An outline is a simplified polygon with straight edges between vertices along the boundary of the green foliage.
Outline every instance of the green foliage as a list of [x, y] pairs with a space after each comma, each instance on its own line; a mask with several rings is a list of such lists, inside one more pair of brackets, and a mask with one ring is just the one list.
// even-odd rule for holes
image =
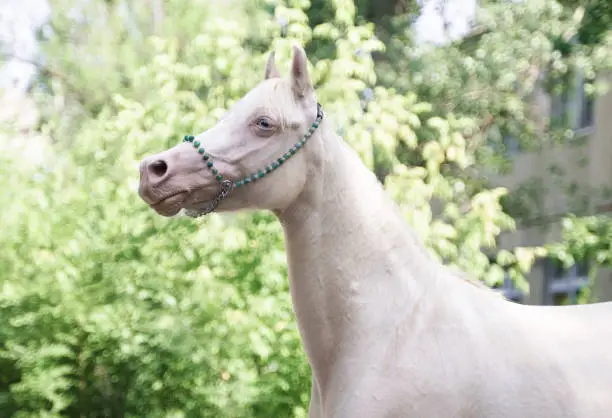
[[[47, 411], [63, 416], [99, 416], [164, 416], [179, 411], [186, 416], [231, 416], [284, 415], [303, 403], [310, 379], [293, 321], [286, 282], [283, 247], [277, 225], [267, 216], [239, 217], [224, 221], [212, 217], [203, 228], [184, 220], [165, 221], [141, 206], [134, 195], [134, 167], [127, 152], [111, 164], [93, 156], [100, 152], [96, 138], [106, 137], [109, 145], [123, 142], [132, 128], [115, 121], [131, 121], [124, 115], [113, 121], [99, 121], [83, 131], [77, 144], [83, 156], [89, 154], [89, 166], [74, 165], [39, 176], [10, 167], [9, 180], [30, 193], [2, 214], [1, 224], [10, 226], [0, 259], [3, 274], [0, 301], [4, 318], [10, 318], [0, 326], [0, 358], [13, 377], [5, 384], [2, 411], [19, 410], [22, 417]], [[98, 176], [101, 166], [113, 171], [113, 176]], [[153, 123], [155, 114], [141, 122]], [[283, 350], [271, 349], [280, 341]]]
[[609, 216], [602, 215], [588, 216], [583, 217], [569, 216], [562, 221], [562, 240], [558, 243], [550, 245], [550, 253], [558, 259], [566, 266], [570, 266], [578, 261], [585, 260], [589, 260], [593, 261], [595, 266], [599, 265], [608, 266], [612, 265], [612, 222]]
[[612, 4], [607, 0], [590, 0], [586, 1], [574, 0], [560, 0], [560, 3], [566, 6], [571, 10], [575, 9], [580, 11], [580, 13], [584, 13], [581, 26], [578, 31], [578, 38], [581, 44], [597, 44], [602, 42], [606, 36], [609, 36], [609, 32], [612, 25]]
[[526, 148], [541, 146], [555, 132], [547, 130], [546, 116], [534, 109], [532, 99], [537, 88], [543, 85], [549, 89], [559, 85], [558, 80], [568, 73], [579, 69], [584, 71], [589, 82], [598, 74], [612, 68], [612, 61], [603, 55], [603, 50], [610, 52], [610, 44], [585, 45], [577, 44], [569, 55], [562, 54], [558, 40], [569, 41], [580, 28], [580, 21], [567, 13], [556, 1], [497, 2], [478, 10], [478, 19], [472, 34], [466, 39], [448, 43], [441, 47], [426, 45], [406, 47], [412, 33], [404, 30], [405, 18], [397, 17], [393, 31], [400, 34], [389, 40], [386, 59], [380, 66], [381, 81], [403, 92], [414, 92], [423, 100], [434, 104], [434, 114], [442, 116], [452, 114], [459, 118], [474, 118], [480, 130], [469, 137], [471, 150], [477, 150], [475, 156], [489, 167], [494, 161], [489, 148], [482, 145], [501, 144], [504, 135], [513, 135]]
[[[490, 30], [472, 45], [451, 45], [415, 56], [410, 33], [400, 24], [394, 41], [381, 43], [371, 22], [360, 23], [371, 3], [347, 1], [243, 1], [226, 8], [201, 0], [77, 2], [66, 0], [53, 2], [52, 34], [42, 45], [50, 70], [33, 91], [44, 117], [38, 130], [54, 140], [43, 167], [22, 166], [20, 156], [5, 154], [0, 169], [3, 188], [0, 217], [3, 234], [0, 250], [0, 404], [3, 416], [26, 417], [304, 417], [309, 399], [310, 375], [290, 305], [281, 228], [270, 214], [213, 215], [203, 220], [161, 218], [143, 204], [136, 194], [139, 158], [177, 143], [185, 133], [200, 132], [212, 126], [224, 111], [261, 79], [267, 52], [274, 49], [282, 71], [286, 66], [295, 40], [310, 50], [312, 76], [321, 102], [343, 136], [384, 183], [408, 220], [435, 256], [491, 284], [501, 279], [505, 267], [523, 288], [527, 285], [522, 276], [541, 249], [494, 252], [497, 236], [514, 227], [514, 220], [501, 208], [505, 189], [488, 187], [478, 170], [497, 167], [478, 146], [491, 138], [482, 118], [489, 116], [501, 131], [531, 133], [532, 121], [521, 98], [532, 90], [529, 66], [562, 67], [574, 58], [557, 57], [551, 39], [573, 26], [551, 2], [507, 10], [494, 5], [484, 10], [482, 20]], [[601, 42], [598, 63], [583, 59], [584, 65], [599, 68], [607, 50]], [[524, 92], [513, 91], [513, 82], [528, 80]], [[375, 69], [373, 54], [384, 59]], [[161, 6], [163, 20], [154, 12]]]
[[[440, 206], [436, 222], [447, 221], [456, 231], [440, 237], [429, 231], [429, 198], [423, 205], [426, 215], [413, 223], [421, 226], [423, 238], [449, 263], [454, 263], [491, 283], [501, 276], [498, 264], [490, 265], [482, 251], [501, 231], [513, 229], [515, 220], [533, 215], [531, 211], [541, 210], [540, 199], [544, 191], [537, 191], [528, 183], [509, 194], [499, 189], [497, 197], [490, 200], [487, 209], [494, 207], [501, 201], [503, 210], [490, 212], [495, 220], [487, 229], [487, 218], [466, 210], [478, 196], [487, 196], [495, 189], [489, 179], [491, 173], [505, 173], [513, 166], [504, 142], [508, 138], [514, 138], [524, 150], [534, 150], [568, 138], [567, 124], [549, 120], [536, 97], [544, 90], [558, 95], [566, 87], [561, 82], [580, 70], [585, 76], [587, 93], [602, 93], [603, 87], [595, 77], [612, 69], [612, 32], [603, 30], [598, 42], [571, 42], [592, 22], [582, 19], [580, 13], [555, 1], [544, 0], [525, 2], [488, 1], [479, 9], [472, 33], [466, 38], [435, 46], [414, 44], [409, 15], [394, 16], [390, 28], [379, 28], [378, 33], [385, 42], [386, 48], [377, 65], [379, 85], [391, 87], [404, 97], [415, 96], [427, 104], [427, 110], [419, 116], [430, 120], [413, 128], [418, 143], [399, 146], [395, 153], [398, 162], [407, 166], [407, 172], [417, 173], [438, 191], [427, 191]], [[544, 255], [545, 249], [538, 248], [520, 256], [516, 251], [513, 259], [522, 258], [524, 262], [518, 262], [502, 257], [508, 264], [502, 263], [523, 288], [526, 284], [521, 278], [521, 265], [527, 267], [535, 254]], [[418, 211], [410, 206], [406, 216], [418, 216]], [[401, 185], [401, 189], [416, 187], [413, 183]], [[468, 225], [463, 233], [456, 233], [462, 225]], [[414, 166], [423, 167], [425, 171], [415, 170]]]

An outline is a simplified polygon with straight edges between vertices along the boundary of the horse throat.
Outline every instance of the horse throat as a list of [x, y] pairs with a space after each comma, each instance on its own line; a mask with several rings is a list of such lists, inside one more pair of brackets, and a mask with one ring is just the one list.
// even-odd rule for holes
[[321, 140], [310, 145], [325, 148], [319, 153], [323, 159], [314, 164], [304, 190], [291, 207], [277, 214], [284, 228], [288, 263], [291, 296], [304, 346], [318, 385], [324, 390], [343, 362], [359, 361], [360, 351], [372, 349], [378, 344], [385, 344], [386, 332], [411, 316], [417, 304], [421, 307], [422, 296], [428, 287], [434, 284], [438, 265], [421, 244], [402, 218], [397, 207], [372, 172], [368, 170], [354, 151], [338, 137], [324, 128]]

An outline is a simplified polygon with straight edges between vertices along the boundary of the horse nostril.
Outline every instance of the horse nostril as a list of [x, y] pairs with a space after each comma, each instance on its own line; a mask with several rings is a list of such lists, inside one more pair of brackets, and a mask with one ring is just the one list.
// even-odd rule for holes
[[150, 163], [148, 168], [151, 174], [157, 177], [162, 177], [167, 173], [168, 167], [165, 161], [161, 160], [157, 160], [151, 163]]

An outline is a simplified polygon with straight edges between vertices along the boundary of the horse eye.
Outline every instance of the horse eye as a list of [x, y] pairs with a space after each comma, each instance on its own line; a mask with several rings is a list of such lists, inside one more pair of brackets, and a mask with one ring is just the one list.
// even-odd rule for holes
[[261, 128], [265, 129], [269, 129], [273, 126], [267, 118], [260, 118], [259, 120], [258, 118], [257, 125]]

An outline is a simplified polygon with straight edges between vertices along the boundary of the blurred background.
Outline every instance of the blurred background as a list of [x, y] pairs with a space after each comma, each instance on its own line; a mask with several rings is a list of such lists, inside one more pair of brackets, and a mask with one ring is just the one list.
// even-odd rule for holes
[[209, 129], [224, 111], [262, 79], [267, 52], [276, 50], [278, 67], [286, 73], [294, 41], [306, 47], [319, 99], [333, 124], [379, 178], [430, 251], [444, 263], [465, 270], [517, 303], [559, 305], [612, 300], [612, 162], [612, 95], [606, 86], [612, 79], [612, 4], [607, 0], [479, 0], [1, 0], [0, 11], [0, 417], [164, 417], [306, 417], [311, 377], [296, 327], [287, 288], [285, 252], [280, 226], [269, 213], [211, 216], [199, 220], [159, 217], [136, 196], [139, 158], [179, 143], [184, 135]]

